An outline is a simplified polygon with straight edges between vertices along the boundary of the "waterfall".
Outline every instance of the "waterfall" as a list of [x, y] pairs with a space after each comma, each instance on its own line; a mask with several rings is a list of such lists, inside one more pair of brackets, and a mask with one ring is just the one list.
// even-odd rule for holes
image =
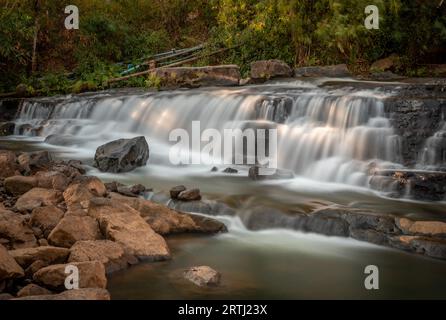
[[76, 96], [56, 100], [51, 106], [47, 98], [44, 103], [38, 100], [26, 101], [23, 105], [17, 120], [17, 134], [36, 134], [42, 137], [54, 135], [65, 137], [64, 144], [95, 150], [100, 144], [114, 139], [139, 135], [146, 135], [156, 160], [167, 165], [168, 136], [171, 130], [181, 128], [190, 131], [193, 121], [200, 121], [202, 130], [209, 128], [220, 130], [227, 128], [245, 128], [257, 123], [274, 124], [278, 130], [278, 159], [279, 167], [293, 171], [298, 175], [321, 181], [346, 183], [366, 186], [369, 166], [387, 166], [400, 161], [400, 139], [394, 132], [384, 110], [383, 95], [374, 90], [328, 90], [320, 88], [260, 86], [239, 89], [201, 89], [185, 91], [159, 92], [136, 92], [119, 95], [107, 94]]
[[440, 167], [440, 169], [445, 170], [444, 168], [441, 168], [446, 162], [446, 122], [441, 127], [432, 137], [428, 138], [423, 149], [420, 161], [421, 165], [422, 165], [428, 168], [436, 168]]

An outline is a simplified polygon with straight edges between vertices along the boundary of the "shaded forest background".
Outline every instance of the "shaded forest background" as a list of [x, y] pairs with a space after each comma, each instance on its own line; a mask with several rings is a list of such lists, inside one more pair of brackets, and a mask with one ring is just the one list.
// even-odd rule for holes
[[[274, 58], [283, 60], [293, 66], [304, 66], [346, 63], [354, 70], [366, 70], [374, 60], [394, 54], [399, 56], [398, 73], [414, 76], [423, 76], [423, 64], [446, 63], [446, 3], [442, 0], [194, 0], [74, 0], [67, 1], [45, 0], [0, 0], [1, 7], [0, 12], [0, 92], [14, 91], [18, 84], [25, 84], [29, 91], [38, 90], [43, 94], [79, 91], [86, 89], [100, 89], [104, 81], [119, 74], [119, 62], [130, 63], [136, 59], [175, 48], [179, 49], [205, 43], [209, 52], [219, 48], [234, 48], [222, 54], [199, 60], [196, 65], [230, 63], [239, 64], [245, 75], [251, 61]], [[68, 30], [64, 29], [64, 7], [71, 4], [78, 6], [80, 13], [80, 30]], [[380, 30], [368, 30], [364, 27], [365, 7], [372, 3], [380, 8]], [[125, 85], [144, 85], [140, 78]]]

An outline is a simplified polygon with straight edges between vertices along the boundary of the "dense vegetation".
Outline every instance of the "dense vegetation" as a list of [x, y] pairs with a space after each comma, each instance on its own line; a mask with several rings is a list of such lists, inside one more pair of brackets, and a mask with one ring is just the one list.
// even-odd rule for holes
[[[36, 90], [44, 94], [101, 88], [107, 79], [117, 75], [123, 67], [118, 62], [128, 63], [142, 57], [174, 48], [184, 48], [206, 42], [209, 52], [218, 48], [233, 48], [223, 54], [203, 59], [196, 64], [217, 63], [237, 63], [246, 72], [251, 61], [276, 57], [296, 66], [347, 63], [354, 69], [362, 70], [375, 60], [396, 53], [400, 58], [399, 72], [416, 76], [424, 63], [440, 63], [445, 54], [446, 32], [446, 3], [440, 0], [244, 0], [72, 0], [68, 3], [52, 0], [0, 0], [0, 77], [0, 92], [13, 91], [19, 83], [27, 84], [29, 92]], [[80, 30], [66, 30], [64, 26], [65, 14], [64, 9], [67, 4], [78, 5], [80, 12]], [[364, 27], [365, 7], [370, 4], [376, 4], [380, 10], [380, 30], [368, 30]], [[144, 85], [144, 79], [137, 80], [125, 85]]]

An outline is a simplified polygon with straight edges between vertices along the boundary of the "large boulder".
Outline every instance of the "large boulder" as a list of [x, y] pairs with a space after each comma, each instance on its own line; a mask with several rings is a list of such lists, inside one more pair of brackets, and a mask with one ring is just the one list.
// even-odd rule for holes
[[106, 195], [107, 191], [106, 187], [101, 180], [96, 177], [82, 176], [75, 179], [64, 192], [63, 195], [65, 202], [69, 208], [72, 208], [80, 206], [82, 202], [88, 201], [92, 198], [97, 197], [102, 197]]
[[131, 171], [138, 167], [141, 167], [146, 165], [149, 158], [149, 147], [145, 138], [146, 137], [137, 137], [132, 139], [122, 139], [110, 142], [99, 147], [96, 151], [94, 162], [94, 166], [104, 172], [118, 173]]
[[193, 267], [187, 270], [183, 274], [185, 278], [193, 283], [198, 286], [202, 287], [206, 287], [219, 286], [221, 278], [221, 274], [210, 267], [206, 266], [200, 266], [198, 267]]
[[134, 257], [126, 255], [121, 245], [112, 241], [106, 240], [98, 240], [96, 241], [78, 241], [71, 247], [68, 262], [75, 262], [98, 261], [104, 264], [107, 274], [127, 268], [129, 264], [137, 263], [137, 259]]
[[5, 245], [10, 249], [17, 249], [24, 248], [33, 247], [37, 246], [37, 241], [33, 232], [33, 231], [27, 224], [24, 216], [10, 211], [0, 209], [0, 239], [3, 239], [9, 242]]
[[33, 210], [31, 215], [30, 224], [32, 227], [36, 227], [40, 229], [43, 233], [45, 238], [47, 238], [49, 234], [57, 225], [64, 216], [64, 212], [60, 209], [54, 206], [47, 206], [45, 207], [40, 207]]
[[90, 261], [88, 262], [84, 262], [52, 265], [39, 270], [34, 274], [33, 279], [35, 282], [47, 288], [55, 290], [61, 290], [65, 289], [65, 281], [69, 273], [66, 272], [68, 266], [72, 266], [77, 267], [79, 274], [79, 288], [106, 288], [107, 282], [104, 265], [98, 261]]
[[24, 271], [11, 255], [8, 252], [5, 247], [0, 244], [0, 283], [4, 280], [23, 277], [24, 275]]
[[338, 65], [324, 66], [301, 67], [295, 69], [294, 74], [295, 77], [349, 77], [352, 75], [348, 69], [347, 65], [343, 64]]
[[110, 296], [109, 292], [105, 289], [97, 288], [85, 288], [87, 289], [68, 290], [58, 294], [48, 295], [37, 295], [22, 297], [13, 300], [46, 300], [44, 301], [53, 300], [110, 300]]
[[122, 245], [126, 254], [132, 255], [142, 259], [146, 259], [154, 261], [161, 260], [165, 260], [170, 258], [170, 251], [164, 239], [152, 229], [148, 223], [140, 216], [140, 213], [129, 206], [115, 200], [102, 198], [93, 198], [90, 203], [88, 214], [98, 220], [101, 230], [107, 239], [114, 241]]
[[47, 206], [56, 205], [62, 201], [62, 196], [61, 192], [55, 190], [40, 188], [34, 188], [22, 195], [17, 201], [15, 206], [18, 211], [25, 212], [30, 212], [36, 208], [43, 206]]
[[16, 260], [19, 265], [25, 269], [29, 267], [32, 264], [37, 261], [41, 261], [47, 264], [58, 264], [66, 262], [70, 253], [69, 249], [47, 246], [40, 246], [42, 247], [20, 249], [14, 250], [9, 251], [9, 254]]
[[292, 69], [284, 62], [280, 60], [276, 60], [268, 60], [256, 61], [251, 64], [251, 79], [254, 81], [262, 80], [266, 80], [274, 78], [287, 77], [292, 77], [293, 73]]
[[19, 196], [29, 191], [35, 187], [37, 187], [37, 181], [35, 177], [26, 176], [22, 176], [20, 175], [18, 176], [14, 176], [6, 178], [4, 182], [4, 185], [7, 192], [15, 196]]
[[76, 216], [68, 216], [63, 218], [51, 232], [48, 237], [49, 243], [55, 246], [69, 248], [73, 245], [78, 241], [87, 240], [98, 240], [102, 239], [102, 235], [99, 229], [98, 222], [93, 218], [89, 216]]
[[17, 160], [16, 155], [12, 152], [10, 151], [0, 150], [0, 178], [7, 178], [19, 174], [19, 165], [17, 164]]
[[149, 79], [155, 80], [153, 85], [161, 89], [170, 89], [183, 87], [192, 88], [203, 86], [238, 86], [240, 79], [240, 71], [238, 65], [223, 65], [219, 66], [193, 67], [183, 67], [161, 68], [154, 70], [151, 74]]

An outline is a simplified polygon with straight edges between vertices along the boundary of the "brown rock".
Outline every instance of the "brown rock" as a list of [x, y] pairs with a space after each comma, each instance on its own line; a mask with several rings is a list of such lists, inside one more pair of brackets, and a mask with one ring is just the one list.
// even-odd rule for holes
[[220, 283], [221, 276], [218, 272], [211, 268], [207, 266], [200, 266], [198, 267], [193, 267], [189, 269], [184, 272], [184, 277], [188, 280], [201, 287], [218, 286]]
[[80, 216], [69, 216], [63, 218], [59, 223], [52, 231], [49, 235], [48, 238], [49, 243], [56, 246], [69, 248], [78, 241], [85, 240], [98, 240], [103, 239], [97, 222], [94, 218], [87, 216], [82, 217]]
[[16, 176], [11, 176], [13, 177], [6, 178], [4, 182], [4, 185], [7, 192], [15, 196], [23, 195], [25, 193], [37, 186], [37, 181], [34, 177]]
[[406, 218], [396, 218], [396, 223], [399, 228], [406, 234], [413, 235], [439, 236], [446, 236], [446, 223], [438, 221], [416, 221], [410, 220]]
[[45, 239], [39, 239], [38, 242], [39, 246], [49, 246], [49, 244], [47, 240]]
[[10, 294], [6, 293], [1, 293], [0, 296], [0, 301], [3, 301], [15, 299], [13, 298], [15, 297]]
[[177, 199], [180, 193], [184, 191], [186, 191], [186, 187], [182, 185], [181, 186], [177, 186], [172, 188], [170, 191], [170, 197], [173, 199]]
[[97, 218], [101, 229], [106, 238], [114, 241], [122, 245], [127, 254], [136, 256], [142, 259], [149, 259], [153, 261], [169, 259], [171, 254], [165, 241], [159, 234], [155, 233], [146, 221], [140, 216], [139, 212], [127, 205], [123, 204], [118, 201], [104, 198], [93, 198], [90, 202], [88, 214], [93, 217]]
[[388, 57], [378, 60], [372, 64], [371, 68], [370, 68], [372, 72], [376, 72], [383, 71], [392, 70], [394, 69], [398, 59], [398, 55], [393, 54]]
[[33, 296], [50, 295], [53, 293], [52, 292], [35, 284], [29, 284], [23, 288], [17, 293], [17, 297], [24, 297]]
[[48, 189], [38, 188], [33, 188], [18, 199], [15, 206], [17, 210], [22, 212], [31, 211], [38, 207], [56, 205], [62, 201], [61, 193], [58, 191]]
[[261, 60], [263, 61], [258, 61], [251, 63], [251, 79], [255, 80], [260, 79], [265, 79], [265, 80], [273, 78], [284, 77], [291, 77], [293, 73], [292, 69], [284, 62], [280, 60]]
[[98, 261], [104, 264], [107, 274], [123, 269], [127, 268], [128, 264], [128, 258], [120, 244], [107, 240], [98, 240], [96, 241], [78, 241], [71, 247], [68, 262]]
[[41, 188], [54, 189], [54, 190], [63, 191], [68, 187], [70, 180], [70, 179], [63, 174], [59, 172], [53, 171], [48, 172], [46, 171], [40, 171], [36, 173], [35, 178], [37, 181], [37, 186]]
[[27, 269], [26, 267], [25, 273], [26, 277], [31, 278], [32, 278], [33, 274], [39, 270], [49, 265], [48, 263], [41, 260], [37, 260], [32, 263], [31, 264]]
[[49, 295], [30, 296], [14, 299], [15, 300], [110, 300], [110, 295], [108, 291], [104, 289], [92, 288], [85, 288], [87, 289], [71, 290], [65, 291], [59, 294]]
[[198, 189], [189, 189], [191, 190], [182, 191], [178, 196], [178, 200], [183, 201], [194, 201], [201, 200], [200, 190]]
[[33, 277], [34, 281], [46, 287], [56, 290], [60, 290], [65, 288], [65, 280], [69, 273], [65, 273], [66, 267], [69, 266], [74, 266], [78, 268], [79, 272], [79, 288], [106, 288], [107, 282], [104, 265], [98, 261], [91, 261], [87, 262], [83, 262], [66, 264], [51, 265], [38, 270]]
[[31, 216], [30, 223], [33, 227], [37, 227], [41, 229], [47, 239], [49, 234], [56, 226], [64, 216], [64, 212], [58, 208], [54, 206], [47, 206], [45, 207], [40, 207], [33, 210]]
[[8, 241], [7, 247], [11, 249], [17, 249], [24, 248], [33, 247], [37, 246], [37, 241], [35, 237], [32, 229], [27, 226], [24, 216], [5, 210], [0, 210], [0, 239], [4, 239]]
[[12, 257], [16, 260], [19, 265], [26, 269], [29, 266], [36, 261], [41, 261], [48, 264], [58, 264], [66, 262], [67, 259], [70, 253], [69, 249], [48, 246], [46, 247], [41, 246], [41, 247], [13, 250], [9, 252]]
[[4, 280], [23, 277], [24, 275], [24, 271], [20, 266], [2, 245], [0, 245], [0, 283]]
[[294, 74], [295, 77], [347, 77], [352, 76], [346, 64], [338, 64], [340, 65], [320, 66], [301, 67], [295, 69]]
[[72, 207], [78, 205], [82, 202], [87, 201], [95, 197], [104, 197], [107, 192], [106, 188], [102, 181], [95, 177], [87, 177], [83, 176], [76, 179], [73, 182], [65, 191], [63, 194], [63, 196], [68, 207]]
[[16, 161], [17, 161], [16, 157], [14, 153], [10, 151], [0, 150], [0, 178], [6, 178], [20, 174], [19, 171], [19, 167]]

